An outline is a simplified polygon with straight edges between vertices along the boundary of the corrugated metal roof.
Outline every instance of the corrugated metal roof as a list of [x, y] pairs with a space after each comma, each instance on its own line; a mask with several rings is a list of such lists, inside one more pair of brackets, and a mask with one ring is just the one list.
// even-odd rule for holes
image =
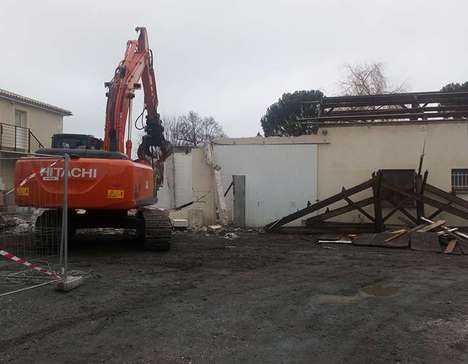
[[3, 99], [41, 109], [47, 111], [65, 116], [69, 116], [72, 115], [72, 112], [68, 110], [52, 105], [43, 102], [27, 97], [11, 92], [0, 88], [0, 99]]

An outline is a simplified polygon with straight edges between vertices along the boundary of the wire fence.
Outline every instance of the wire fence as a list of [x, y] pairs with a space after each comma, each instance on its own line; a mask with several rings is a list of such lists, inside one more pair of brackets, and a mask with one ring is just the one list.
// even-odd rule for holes
[[0, 297], [66, 279], [67, 273], [68, 251], [68, 220], [67, 213], [68, 187], [68, 156], [48, 156], [30, 154], [14, 155], [0, 158]]

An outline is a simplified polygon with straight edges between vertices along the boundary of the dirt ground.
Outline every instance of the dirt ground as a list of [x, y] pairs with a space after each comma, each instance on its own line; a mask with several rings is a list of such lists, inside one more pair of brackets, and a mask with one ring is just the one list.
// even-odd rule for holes
[[0, 299], [0, 363], [46, 363], [53, 362], [76, 363], [109, 362], [140, 363], [359, 363], [399, 362], [424, 363], [468, 363], [468, 257], [408, 251], [335, 245], [315, 245], [313, 237], [243, 233], [238, 240], [192, 233], [176, 233], [172, 251], [163, 254], [143, 252], [131, 246], [124, 238], [83, 236], [72, 243], [70, 254], [74, 268], [92, 272], [83, 286], [69, 293], [59, 293], [47, 287]]

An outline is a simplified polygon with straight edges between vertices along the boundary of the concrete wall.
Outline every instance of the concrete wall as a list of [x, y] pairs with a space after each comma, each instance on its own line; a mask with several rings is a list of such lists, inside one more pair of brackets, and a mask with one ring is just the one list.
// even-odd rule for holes
[[190, 151], [186, 152], [176, 152], [169, 156], [165, 162], [164, 170], [165, 176], [163, 186], [158, 191], [158, 201], [157, 206], [165, 209], [173, 208], [191, 202], [193, 197], [192, 184], [192, 155]]
[[[206, 161], [205, 153], [203, 148], [193, 148], [189, 153], [181, 152], [176, 152], [167, 159], [165, 163], [165, 180], [163, 186], [158, 192], [158, 207], [169, 209], [171, 218], [188, 219], [191, 226], [202, 226], [216, 223], [215, 194], [213, 184], [213, 171]], [[176, 211], [174, 208], [182, 205], [194, 201], [192, 205]]]
[[[245, 175], [245, 221], [247, 226], [254, 227], [261, 227], [270, 222], [307, 206], [307, 202], [315, 203], [317, 196], [317, 144], [298, 144], [214, 144], [214, 153], [216, 164], [220, 166], [225, 192], [232, 181], [232, 175]], [[228, 207], [232, 210], [232, 199], [230, 199]]]
[[45, 147], [50, 147], [51, 143], [51, 136], [54, 134], [63, 132], [63, 116], [43, 110], [28, 106], [0, 99], [0, 123], [15, 125], [15, 110], [25, 111], [27, 114], [27, 128], [30, 128], [33, 133]]
[[201, 148], [192, 149], [192, 159], [193, 163], [192, 170], [192, 177], [193, 199], [196, 202], [191, 206], [189, 216], [189, 222], [194, 225], [203, 225], [214, 224], [217, 218], [215, 202], [215, 194], [213, 170], [207, 163], [206, 160], [205, 150]]

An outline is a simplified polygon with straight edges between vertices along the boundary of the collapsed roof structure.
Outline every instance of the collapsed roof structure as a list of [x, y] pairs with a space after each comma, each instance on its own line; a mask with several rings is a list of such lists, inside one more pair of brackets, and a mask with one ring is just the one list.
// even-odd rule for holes
[[311, 127], [316, 127], [325, 124], [329, 125], [350, 123], [411, 122], [454, 119], [468, 119], [468, 91], [462, 92], [419, 92], [354, 96], [325, 97], [319, 101], [303, 101], [303, 117], [298, 120], [305, 123]]

